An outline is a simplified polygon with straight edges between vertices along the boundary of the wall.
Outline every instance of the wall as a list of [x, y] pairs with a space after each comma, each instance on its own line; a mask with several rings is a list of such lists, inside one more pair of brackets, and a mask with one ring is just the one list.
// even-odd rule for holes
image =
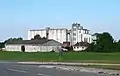
[[30, 39], [34, 38], [35, 35], [38, 34], [42, 37], [46, 37], [46, 30], [31, 30], [29, 31], [28, 32], [28, 40], [32, 40]]
[[90, 43], [92, 43], [92, 35], [88, 34], [83, 34], [83, 39], [81, 40], [85, 41], [84, 38], [87, 38], [87, 42]]
[[83, 29], [83, 27], [77, 24], [73, 24], [72, 27], [72, 32], [71, 37], [72, 35], [71, 39], [72, 37], [71, 41], [72, 39], [71, 43], [72, 41], [72, 45], [74, 45], [78, 42], [82, 42], [83, 41], [84, 43], [87, 38], [87, 42], [90, 43], [92, 42], [92, 35], [90, 35], [89, 30], [85, 29]]
[[[55, 51], [58, 50], [58, 46], [46, 46], [42, 45], [44, 46], [40, 45], [24, 45], [25, 47], [25, 52], [49, 52], [53, 50]], [[18, 45], [17, 44], [13, 45], [12, 44], [10, 45], [6, 45], [5, 49], [6, 47], [6, 51], [17, 51], [21, 52], [21, 48], [22, 44]]]
[[54, 29], [52, 30], [53, 29], [49, 30], [49, 37], [47, 38], [52, 39], [53, 39], [57, 41], [62, 43], [66, 41], [67, 41], [67, 29]]
[[80, 46], [74, 46], [73, 49], [73, 51], [82, 51], [86, 49], [88, 47]]
[[15, 44], [17, 45], [12, 44], [10, 45], [5, 45], [5, 49], [8, 51], [21, 51], [21, 46], [23, 45], [19, 45]]
[[[67, 39], [67, 29], [49, 29], [48, 34], [49, 32], [48, 39], [53, 39], [57, 41], [62, 43], [67, 41], [68, 37]], [[28, 40], [32, 39], [32, 37], [33, 39], [35, 35], [38, 34], [42, 37], [46, 37], [46, 29], [42, 29], [44, 30], [34, 30], [28, 31]]]

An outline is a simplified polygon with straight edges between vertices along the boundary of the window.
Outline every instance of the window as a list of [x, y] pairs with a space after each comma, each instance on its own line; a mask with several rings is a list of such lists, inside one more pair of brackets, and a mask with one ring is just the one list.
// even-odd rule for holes
[[84, 30], [85, 35], [86, 34], [89, 34], [89, 31], [88, 30]]
[[73, 33], [73, 36], [76, 36], [76, 33]]
[[76, 31], [76, 28], [73, 28], [73, 31]]
[[78, 32], [81, 33], [81, 30]]
[[85, 33], [88, 34], [89, 34], [89, 31], [87, 29]]
[[74, 36], [73, 41], [76, 41], [76, 38]]
[[81, 48], [84, 49], [84, 47]]
[[88, 38], [84, 38], [84, 42], [88, 42]]
[[84, 30], [84, 33], [87, 34], [87, 30]]

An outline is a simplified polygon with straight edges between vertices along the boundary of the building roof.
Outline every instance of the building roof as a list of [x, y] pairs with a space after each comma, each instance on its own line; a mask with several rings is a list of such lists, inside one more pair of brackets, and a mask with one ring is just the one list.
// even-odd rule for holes
[[63, 42], [63, 47], [69, 47], [70, 46], [70, 42]]
[[87, 46], [85, 47], [89, 46], [89, 43], [88, 42], [78, 42], [73, 46]]
[[9, 42], [6, 44], [42, 44], [46, 43], [50, 41], [52, 41], [57, 42], [55, 40], [49, 39], [50, 40], [45, 39], [42, 39], [38, 40], [23, 40], [19, 41]]
[[[67, 30], [67, 28], [49, 28], [49, 30]], [[44, 31], [48, 29], [35, 29], [33, 30], [28, 30], [31, 31]]]
[[52, 39], [51, 39], [47, 41], [47, 42], [41, 45], [45, 46], [61, 46], [63, 44], [59, 42]]

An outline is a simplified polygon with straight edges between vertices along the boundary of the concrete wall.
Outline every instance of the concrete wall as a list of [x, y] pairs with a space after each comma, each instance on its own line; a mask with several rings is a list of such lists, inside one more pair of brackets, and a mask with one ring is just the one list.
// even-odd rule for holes
[[[62, 43], [67, 41], [68, 37], [67, 39], [67, 29], [49, 29], [48, 34], [49, 32], [48, 39], [53, 39], [57, 41]], [[42, 29], [44, 30], [32, 30], [28, 31], [28, 40], [32, 39], [32, 37], [33, 39], [35, 35], [38, 34], [42, 37], [46, 37], [46, 29]]]
[[48, 37], [49, 39], [53, 39], [57, 41], [62, 43], [67, 41], [67, 29], [50, 29], [49, 32], [49, 36]]
[[9, 45], [5, 45], [6, 52], [7, 51], [19, 51], [20, 53], [21, 49], [21, 46], [23, 45], [16, 45], [13, 44]]
[[42, 37], [46, 37], [46, 30], [31, 30], [29, 31], [28, 32], [28, 40], [32, 40], [30, 39], [34, 38], [35, 35], [38, 34]]
[[[24, 45], [25, 47], [25, 52], [49, 52], [53, 50], [56, 51], [58, 51], [58, 46], [51, 46], [37, 45]], [[11, 44], [10, 45], [6, 45], [6, 51], [17, 51], [21, 52], [21, 48], [22, 44], [18, 45], [14, 44], [16, 45]]]
[[74, 45], [78, 42], [82, 42], [83, 41], [84, 43], [86, 37], [88, 43], [91, 43], [92, 41], [92, 35], [90, 35], [89, 30], [88, 30], [81, 28], [82, 26], [75, 25], [73, 26], [72, 27], [72, 32], [71, 36], [72, 40], [71, 38], [72, 42], [72, 45]]

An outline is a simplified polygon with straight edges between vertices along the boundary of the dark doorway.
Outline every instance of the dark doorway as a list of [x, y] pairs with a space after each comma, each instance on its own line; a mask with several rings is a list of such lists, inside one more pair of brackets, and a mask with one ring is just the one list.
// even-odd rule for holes
[[24, 52], [25, 52], [25, 46], [23, 44], [21, 47], [21, 51]]

